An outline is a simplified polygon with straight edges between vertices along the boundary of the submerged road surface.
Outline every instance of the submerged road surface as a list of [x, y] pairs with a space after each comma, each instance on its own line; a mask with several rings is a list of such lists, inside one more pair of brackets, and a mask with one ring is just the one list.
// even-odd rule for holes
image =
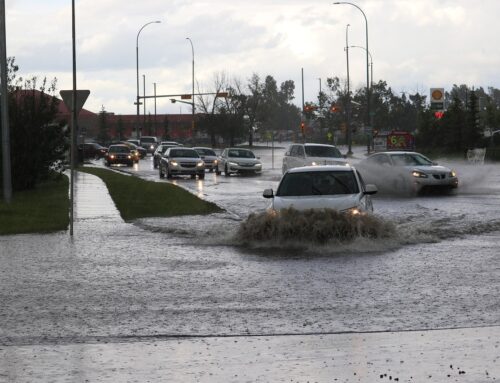
[[[394, 237], [382, 240], [360, 239], [351, 243], [318, 246], [299, 239], [294, 244], [250, 243], [243, 246], [233, 238], [238, 225], [252, 212], [265, 210], [268, 202], [261, 197], [262, 189], [278, 185], [283, 149], [275, 151], [275, 170], [271, 169], [270, 149], [257, 150], [265, 163], [263, 176], [251, 177], [207, 175], [204, 181], [176, 178], [175, 183], [225, 208], [227, 212], [210, 216], [144, 219], [131, 224], [122, 222], [101, 182], [95, 177], [80, 173], [77, 178], [77, 201], [75, 235], [72, 240], [66, 232], [47, 235], [0, 236], [0, 341], [1, 345], [0, 381], [206, 381], [361, 381], [388, 380], [390, 376], [401, 381], [488, 381], [500, 378], [499, 364], [500, 286], [500, 172], [496, 165], [472, 166], [465, 163], [446, 163], [456, 168], [462, 184], [454, 195], [410, 198], [375, 197], [375, 214], [397, 226]], [[131, 171], [144, 178], [160, 181], [149, 157]], [[161, 366], [168, 362], [168, 372]]]

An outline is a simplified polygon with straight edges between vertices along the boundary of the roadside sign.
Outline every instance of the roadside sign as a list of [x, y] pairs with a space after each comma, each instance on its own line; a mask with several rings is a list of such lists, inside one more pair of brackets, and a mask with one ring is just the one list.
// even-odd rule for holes
[[444, 105], [445, 97], [444, 88], [430, 88], [430, 106], [431, 110], [440, 111], [444, 110]]
[[182, 100], [187, 99], [191, 99], [191, 95], [189, 94], [185, 94], [181, 95], [181, 98]]
[[[76, 90], [76, 104], [75, 106], [77, 115], [80, 112], [84, 104], [90, 93], [90, 90]], [[73, 90], [62, 90], [59, 92], [61, 96], [63, 101], [68, 109], [72, 112], [73, 102]]]

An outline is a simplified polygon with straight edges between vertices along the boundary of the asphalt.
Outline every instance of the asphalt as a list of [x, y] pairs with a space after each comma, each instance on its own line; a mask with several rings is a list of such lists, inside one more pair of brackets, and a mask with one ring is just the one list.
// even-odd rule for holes
[[[0, 344], [0, 382], [376, 382], [490, 382], [500, 380], [500, 326], [463, 328], [418, 331], [339, 333], [314, 333], [297, 335], [193, 337], [181, 334], [165, 337], [135, 337], [115, 339], [111, 338], [72, 342], [29, 344]], [[75, 187], [75, 215], [74, 232], [76, 236], [91, 236], [97, 231], [112, 234], [128, 223], [124, 223], [100, 178], [84, 173], [77, 173]], [[61, 233], [46, 235], [56, 251]]]

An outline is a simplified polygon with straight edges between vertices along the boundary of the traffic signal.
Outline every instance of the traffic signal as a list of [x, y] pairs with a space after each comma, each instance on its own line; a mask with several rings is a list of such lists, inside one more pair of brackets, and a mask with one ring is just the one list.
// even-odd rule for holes
[[305, 104], [303, 111], [306, 113], [313, 112], [313, 111], [317, 110], [318, 107], [316, 105], [312, 104], [307, 104], [306, 106]]
[[300, 127], [302, 135], [304, 135], [305, 131], [305, 123], [303, 122], [302, 121]]
[[337, 104], [332, 104], [330, 108], [330, 111], [334, 113], [337, 113], [341, 111], [341, 110], [340, 106], [336, 105]]
[[434, 115], [436, 119], [441, 119], [443, 117], [444, 113], [443, 111], [436, 111], [435, 110]]

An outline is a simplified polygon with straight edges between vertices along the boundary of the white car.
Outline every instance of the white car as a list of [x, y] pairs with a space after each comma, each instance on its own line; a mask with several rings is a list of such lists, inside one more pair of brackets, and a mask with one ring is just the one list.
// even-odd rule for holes
[[384, 152], [376, 153], [359, 162], [356, 166], [366, 181], [377, 185], [379, 190], [394, 193], [415, 194], [423, 191], [426, 189], [441, 189], [449, 191], [458, 187], [458, 179], [455, 171], [447, 167], [438, 165], [420, 153], [401, 151], [395, 151], [393, 152]]
[[163, 156], [161, 157], [159, 165], [159, 177], [162, 178], [166, 177], [171, 178], [178, 175], [189, 175], [193, 178], [205, 179], [205, 170], [204, 163], [197, 152], [194, 149], [174, 146], [168, 148]]
[[218, 161], [218, 157], [216, 153], [213, 149], [205, 147], [195, 147], [192, 149], [196, 150], [204, 162], [205, 164], [205, 169], [207, 169], [211, 172], [216, 168]]
[[373, 205], [370, 197], [377, 192], [377, 186], [369, 184], [365, 185], [361, 176], [354, 167], [347, 165], [329, 165], [325, 166], [310, 166], [291, 169], [284, 174], [275, 194], [272, 189], [264, 190], [263, 197], [272, 199], [271, 210], [278, 211], [288, 208], [293, 208], [297, 210], [318, 209], [334, 209], [341, 212], [349, 212], [355, 214], [362, 212], [373, 212]]
[[216, 174], [220, 175], [223, 170], [226, 177], [233, 173], [261, 174], [262, 168], [262, 163], [251, 150], [239, 148], [225, 148], [219, 157], [216, 167]]
[[283, 174], [289, 169], [305, 166], [330, 165], [342, 165], [347, 163], [344, 157], [341, 153], [338, 148], [332, 145], [309, 143], [303, 144], [292, 144], [287, 150], [283, 158], [282, 172]]

